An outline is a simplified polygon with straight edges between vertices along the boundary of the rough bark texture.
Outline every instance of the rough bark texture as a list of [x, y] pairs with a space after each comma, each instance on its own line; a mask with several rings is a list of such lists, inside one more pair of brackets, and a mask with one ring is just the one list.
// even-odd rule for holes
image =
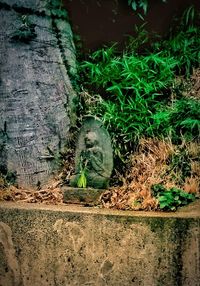
[[[19, 1], [9, 0], [4, 0], [4, 3], [0, 2], [0, 105], [0, 168], [17, 172], [17, 181], [20, 186], [34, 186], [40, 182], [41, 184], [46, 183], [55, 167], [55, 161], [52, 154], [57, 154], [63, 147], [67, 138], [73, 115], [73, 100], [76, 95], [71, 85], [67, 69], [72, 73], [76, 73], [75, 60], [75, 54], [70, 25], [66, 21], [45, 16], [45, 14], [40, 12], [45, 10], [46, 1], [23, 0]], [[35, 31], [35, 37], [25, 43], [21, 41], [12, 40], [12, 35], [23, 25], [22, 18], [23, 14], [28, 14], [28, 21], [32, 23]]]

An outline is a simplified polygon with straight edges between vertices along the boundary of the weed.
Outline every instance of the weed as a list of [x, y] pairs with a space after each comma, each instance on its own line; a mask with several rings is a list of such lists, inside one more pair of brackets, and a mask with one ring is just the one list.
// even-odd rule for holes
[[172, 172], [178, 173], [180, 170], [182, 173], [182, 175], [183, 179], [191, 175], [191, 168], [190, 161], [188, 153], [186, 149], [179, 149], [176, 153], [170, 156], [168, 160], [169, 160], [169, 164], [171, 169], [170, 168], [170, 172]]
[[86, 188], [87, 184], [86, 169], [86, 164], [83, 168], [82, 164], [80, 164], [80, 172], [79, 170], [80, 175], [77, 182], [77, 186], [80, 188]]
[[163, 185], [158, 184], [153, 186], [152, 187], [152, 191], [154, 196], [158, 199], [159, 203], [159, 206], [161, 210], [171, 211], [175, 211], [178, 207], [184, 206], [195, 200], [195, 196], [192, 194], [187, 193], [181, 190], [176, 188], [172, 188], [167, 190]]
[[174, 126], [174, 130], [177, 136], [183, 135], [183, 136], [189, 140], [196, 139], [198, 139], [200, 135], [200, 112], [199, 114], [200, 106], [200, 101], [193, 99], [188, 99], [182, 99], [175, 102], [170, 111], [170, 124]]

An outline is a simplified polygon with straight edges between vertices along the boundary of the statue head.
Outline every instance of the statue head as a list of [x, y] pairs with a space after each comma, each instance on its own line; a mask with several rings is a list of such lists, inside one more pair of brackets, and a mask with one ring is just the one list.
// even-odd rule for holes
[[98, 143], [97, 134], [95, 132], [89, 131], [86, 133], [85, 140], [85, 144], [87, 148], [90, 148], [96, 146]]

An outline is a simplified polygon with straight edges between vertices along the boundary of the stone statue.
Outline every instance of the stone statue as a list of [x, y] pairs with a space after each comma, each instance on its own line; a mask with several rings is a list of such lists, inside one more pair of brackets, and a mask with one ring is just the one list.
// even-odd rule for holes
[[112, 171], [113, 165], [112, 150], [110, 137], [108, 133], [99, 120], [95, 119], [90, 115], [85, 121], [81, 129], [79, 137], [78, 144], [76, 152], [75, 165], [75, 174], [70, 181], [70, 185], [77, 188], [80, 176], [84, 174], [86, 187], [90, 187], [100, 189], [107, 188], [108, 186], [110, 176]]
[[98, 144], [97, 134], [95, 132], [89, 131], [88, 132], [85, 137], [85, 145], [86, 149], [81, 152], [81, 161], [80, 163], [91, 173], [96, 173], [100, 175], [101, 176], [102, 175], [103, 167], [103, 153], [102, 148], [99, 147]]

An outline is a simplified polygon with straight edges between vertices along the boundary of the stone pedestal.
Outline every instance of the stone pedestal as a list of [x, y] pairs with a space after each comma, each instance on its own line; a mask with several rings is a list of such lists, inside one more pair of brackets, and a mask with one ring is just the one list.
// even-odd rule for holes
[[107, 190], [103, 189], [99, 189], [87, 188], [78, 188], [68, 187], [64, 186], [62, 189], [63, 195], [63, 201], [64, 203], [75, 204], [79, 204], [89, 206], [94, 206], [99, 204], [101, 195], [103, 193]]

